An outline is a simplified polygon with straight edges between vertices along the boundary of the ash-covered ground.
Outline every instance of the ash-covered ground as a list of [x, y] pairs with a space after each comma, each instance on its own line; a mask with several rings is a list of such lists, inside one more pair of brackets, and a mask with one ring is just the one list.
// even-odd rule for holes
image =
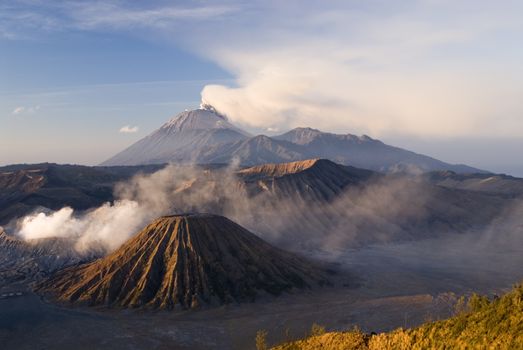
[[3, 349], [237, 349], [255, 349], [254, 337], [257, 331], [263, 329], [268, 331], [268, 341], [272, 344], [305, 335], [313, 323], [320, 324], [331, 330], [343, 330], [357, 326], [366, 331], [382, 331], [400, 327], [411, 327], [426, 321], [449, 316], [457, 295], [477, 292], [491, 295], [500, 294], [522, 279], [523, 246], [501, 239], [485, 243], [472, 234], [458, 237], [374, 246], [357, 250], [331, 251], [327, 253], [313, 252], [316, 257], [335, 262], [350, 272], [350, 278], [343, 276], [349, 283], [344, 287], [324, 288], [290, 294], [275, 298], [266, 298], [255, 303], [223, 306], [219, 308], [177, 312], [161, 311], [116, 310], [56, 306], [32, 293], [26, 282], [1, 282], [0, 295], [16, 293], [0, 300], [0, 340]]

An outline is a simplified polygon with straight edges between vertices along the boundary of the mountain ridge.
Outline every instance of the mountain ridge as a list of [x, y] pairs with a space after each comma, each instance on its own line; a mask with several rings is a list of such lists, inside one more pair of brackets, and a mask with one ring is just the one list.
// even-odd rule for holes
[[365, 135], [339, 134], [328, 133], [308, 127], [295, 128], [283, 134], [271, 137], [264, 135], [253, 136], [232, 124], [211, 106], [205, 106], [199, 109], [180, 113], [158, 129], [102, 163], [103, 166], [126, 165], [157, 164], [173, 162], [199, 164], [237, 162], [245, 167], [267, 163], [276, 163], [289, 162], [314, 158], [325, 158], [341, 164], [382, 172], [401, 171], [418, 169], [423, 172], [449, 170], [461, 173], [485, 173], [485, 171], [464, 165], [445, 163], [434, 158], [389, 145]]

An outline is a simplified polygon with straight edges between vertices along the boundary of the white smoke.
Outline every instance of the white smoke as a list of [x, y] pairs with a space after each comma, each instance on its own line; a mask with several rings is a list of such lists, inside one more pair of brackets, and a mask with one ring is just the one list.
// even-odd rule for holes
[[145, 208], [135, 201], [127, 200], [120, 200], [113, 203], [106, 203], [96, 209], [80, 215], [75, 215], [74, 210], [68, 206], [50, 214], [38, 213], [27, 216], [20, 221], [18, 235], [26, 240], [57, 237], [77, 238], [75, 249], [81, 252], [86, 251], [94, 245], [101, 245], [111, 251], [119, 247], [143, 222], [146, 216]]
[[[95, 246], [104, 246], [108, 252], [117, 248], [149, 221], [158, 216], [169, 213], [171, 205], [169, 198], [186, 179], [183, 171], [175, 171], [173, 166], [169, 166], [157, 172], [147, 175], [138, 175], [127, 182], [118, 183], [115, 187], [115, 194], [116, 200], [112, 203], [106, 203], [95, 209], [84, 212], [75, 212], [71, 207], [65, 207], [55, 212], [48, 214], [40, 212], [29, 215], [18, 221], [18, 235], [26, 240], [54, 237], [64, 237], [76, 239], [76, 249], [81, 252], [85, 251]], [[186, 174], [191, 174], [190, 169]]]
[[61, 237], [73, 234], [77, 234], [79, 221], [73, 217], [73, 209], [69, 207], [65, 207], [60, 210], [50, 214], [42, 213], [44, 212], [37, 213], [27, 216], [20, 221], [21, 228], [18, 233], [23, 239], [36, 239], [52, 237]]

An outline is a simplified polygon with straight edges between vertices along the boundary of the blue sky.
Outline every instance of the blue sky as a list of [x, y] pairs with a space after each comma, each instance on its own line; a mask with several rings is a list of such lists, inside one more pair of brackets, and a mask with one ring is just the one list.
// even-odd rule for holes
[[[179, 49], [175, 46], [146, 41], [119, 34], [81, 33], [53, 33], [50, 37], [0, 41], [1, 62], [0, 109], [0, 164], [47, 161], [95, 164], [162, 124], [167, 119], [186, 108], [196, 108], [200, 102], [200, 92], [205, 84], [212, 83], [229, 83], [232, 76], [214, 64]], [[134, 133], [119, 133], [120, 128], [127, 125], [139, 129]]]
[[274, 134], [298, 126], [309, 126], [340, 133], [367, 134], [393, 144], [449, 161], [522, 176], [523, 126], [523, 5], [520, 1], [380, 0], [358, 1], [153, 1], [145, 3], [118, 1], [7, 1], [0, 3], [0, 164], [45, 161], [96, 164], [147, 134], [180, 111], [198, 106], [202, 98], [227, 114], [232, 121], [252, 132]]

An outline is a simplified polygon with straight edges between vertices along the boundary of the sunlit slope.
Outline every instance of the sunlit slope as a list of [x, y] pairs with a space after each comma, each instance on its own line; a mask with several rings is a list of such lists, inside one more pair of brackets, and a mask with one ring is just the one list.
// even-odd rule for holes
[[252, 301], [261, 293], [276, 295], [294, 288], [305, 288], [328, 282], [323, 270], [300, 258], [273, 247], [245, 229], [224, 217], [204, 213], [163, 217], [154, 221], [111, 255], [94, 262], [62, 271], [41, 286], [39, 291], [52, 293], [59, 301], [96, 305], [123, 307], [181, 308], [195, 308], [205, 303], [215, 305], [232, 302]]
[[400, 329], [392, 332], [371, 336], [357, 331], [328, 333], [275, 347], [274, 350], [305, 350], [322, 349], [326, 350], [357, 349], [365, 350], [400, 349], [523, 349], [523, 285], [518, 285], [511, 292], [500, 298], [491, 302], [482, 297], [474, 296], [469, 300], [467, 309], [456, 316], [447, 320], [428, 323], [416, 328], [404, 330]]

